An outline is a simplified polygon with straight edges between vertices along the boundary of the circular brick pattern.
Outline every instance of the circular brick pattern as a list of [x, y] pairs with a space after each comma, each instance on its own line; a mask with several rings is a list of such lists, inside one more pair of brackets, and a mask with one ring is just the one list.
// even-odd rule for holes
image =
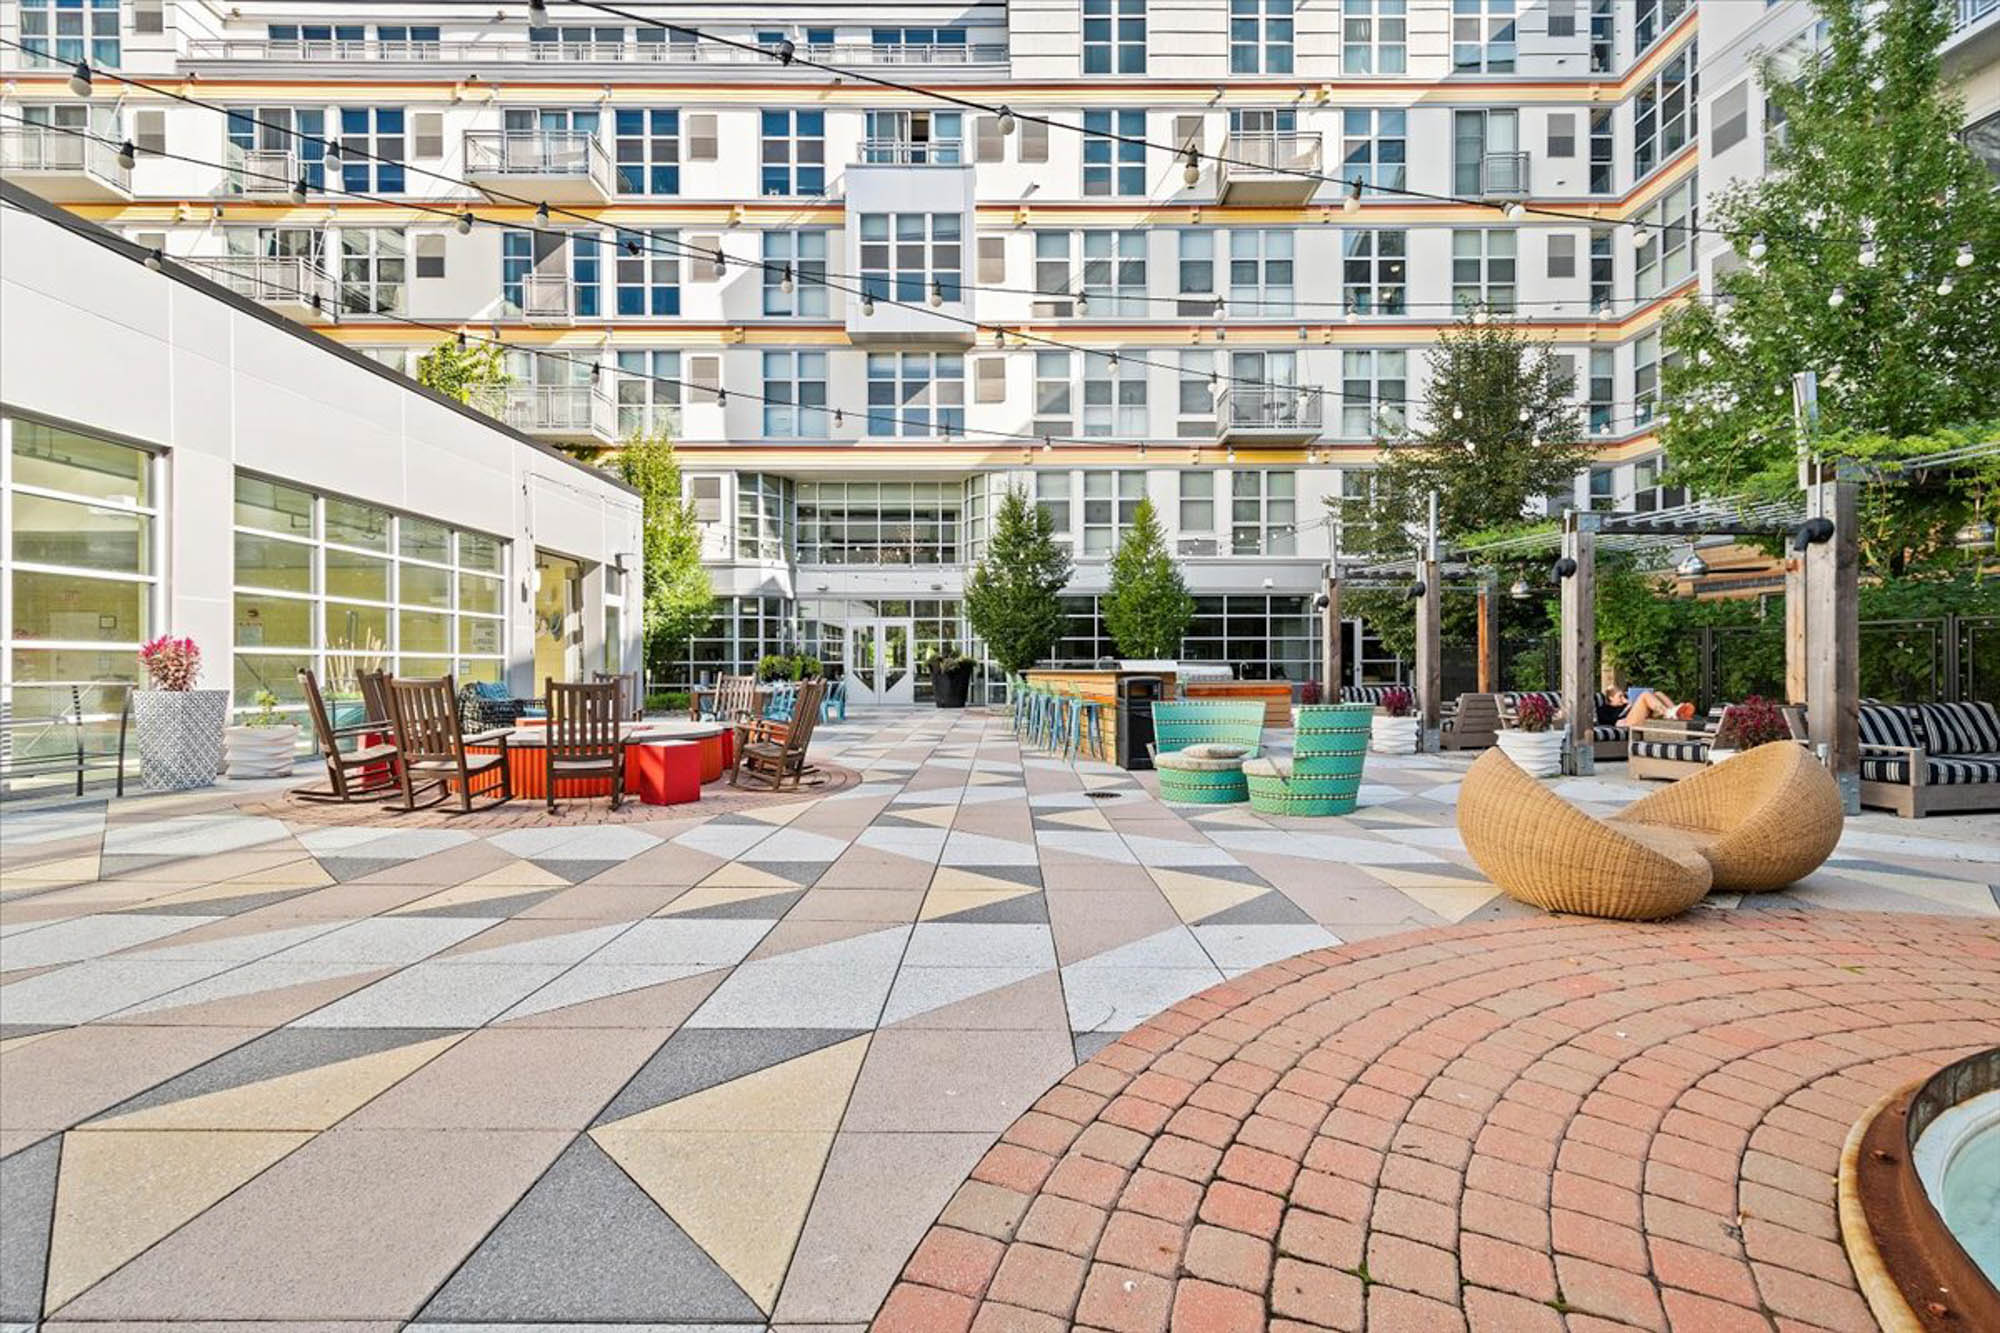
[[1833, 1178], [1848, 1127], [1881, 1093], [2000, 1038], [2000, 927], [1960, 918], [1775, 909], [1643, 925], [1548, 917], [1395, 935], [1287, 959], [1180, 1003], [1114, 1043], [1047, 1092], [985, 1155], [914, 1253], [874, 1322], [879, 1333], [1099, 1329], [1128, 1333], [1332, 1329], [1393, 1333], [1609, 1333], [1614, 1330], [1873, 1330], [1838, 1239]]

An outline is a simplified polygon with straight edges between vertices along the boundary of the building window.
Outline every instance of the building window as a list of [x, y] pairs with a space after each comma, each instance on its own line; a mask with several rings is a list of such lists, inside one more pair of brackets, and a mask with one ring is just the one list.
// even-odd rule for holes
[[1689, 0], [1636, 0], [1634, 20], [1635, 46], [1632, 58], [1637, 59], [1675, 23], [1688, 7]]
[[1217, 434], [1216, 378], [1214, 353], [1204, 350], [1182, 350], [1179, 355], [1179, 374], [1177, 386], [1177, 437], [1184, 439], [1212, 438]]
[[1573, 38], [1576, 34], [1576, 0], [1548, 0], [1546, 8], [1546, 33], [1549, 38]]
[[1496, 312], [1512, 312], [1515, 303], [1517, 233], [1511, 229], [1455, 230], [1452, 235], [1452, 272], [1454, 308], [1461, 312], [1483, 307]]
[[827, 404], [827, 353], [820, 351], [766, 351], [762, 353], [763, 387], [763, 434], [773, 437], [824, 438], [828, 433]]
[[1239, 680], [1304, 681], [1313, 677], [1315, 633], [1309, 599], [1301, 595], [1234, 595], [1195, 598], [1195, 614], [1185, 634], [1179, 656], [1186, 661], [1230, 664]]
[[1638, 248], [1635, 263], [1636, 297], [1641, 300], [1649, 299], [1685, 280], [1692, 271], [1693, 255], [1690, 239], [1697, 224], [1697, 188], [1694, 174], [1672, 185], [1656, 202], [1640, 212], [1634, 220], [1644, 224], [1641, 244]]
[[1589, 60], [1591, 73], [1610, 73], [1614, 69], [1616, 45], [1616, 19], [1613, 0], [1590, 0], [1590, 43]]
[[1408, 353], [1402, 350], [1380, 349], [1346, 349], [1342, 351], [1341, 434], [1346, 438], [1365, 439], [1399, 429], [1406, 415]]
[[340, 279], [342, 310], [353, 314], [399, 314], [404, 311], [407, 276], [407, 242], [404, 232], [395, 229], [342, 227], [340, 231]]
[[1589, 112], [1589, 190], [1593, 193], [1610, 193], [1614, 190], [1615, 168], [1615, 136], [1612, 108], [1598, 108]]
[[1216, 555], [1215, 533], [1215, 472], [1211, 470], [1178, 472], [1179, 499], [1178, 530], [1180, 535], [1179, 552], [1183, 555], [1201, 554]]
[[1142, 110], [1086, 110], [1084, 114], [1083, 167], [1083, 192], [1085, 196], [1140, 196], [1146, 193], [1145, 150], [1146, 113]]
[[1073, 546], [1072, 507], [1073, 490], [1071, 475], [1068, 471], [1042, 471], [1035, 474], [1034, 497], [1038, 512], [1047, 516], [1051, 522], [1053, 540], [1066, 547]]
[[1615, 471], [1610, 467], [1592, 468], [1588, 477], [1588, 507], [1591, 511], [1608, 512], [1616, 509]]
[[[164, 537], [153, 455], [143, 450], [29, 420], [0, 417], [0, 504], [7, 516], [5, 543], [0, 546], [0, 574], [12, 612], [1, 668], [16, 717], [54, 714], [70, 708], [69, 689], [33, 690], [33, 683], [99, 681], [115, 687], [84, 692], [87, 729], [105, 739], [115, 738], [123, 692], [114, 685], [136, 681], [138, 647], [152, 637], [158, 608], [158, 563]], [[38, 753], [32, 730], [11, 733], [17, 754]]]
[[19, 0], [20, 44], [27, 49], [25, 63], [32, 67], [45, 67], [52, 63], [70, 65], [82, 62], [114, 69], [121, 64], [119, 0]]
[[1453, 0], [1452, 35], [1453, 67], [1455, 73], [1513, 73], [1516, 65], [1516, 0]]
[[340, 145], [343, 153], [340, 171], [342, 189], [357, 193], [403, 193], [407, 187], [403, 160], [406, 152], [405, 113], [402, 108], [343, 107], [338, 110]]
[[1467, 196], [1527, 193], [1525, 154], [1520, 153], [1519, 114], [1512, 109], [1469, 110], [1454, 111], [1454, 180], [1456, 192]]
[[418, 678], [455, 674], [463, 681], [497, 682], [505, 677], [506, 542], [498, 537], [454, 529], [431, 519], [404, 514], [238, 472], [235, 481], [235, 703], [247, 706], [258, 690], [269, 689], [289, 706], [303, 703], [295, 672], [311, 667], [328, 694], [355, 694], [360, 673], [376, 669]]
[[1036, 231], [1034, 235], [1034, 290], [1042, 299], [1035, 302], [1035, 313], [1046, 316], [1067, 316], [1074, 313], [1072, 298], [1077, 294], [1073, 285], [1072, 250], [1072, 233], [1065, 231]]
[[862, 159], [866, 163], [900, 165], [958, 165], [966, 162], [962, 112], [907, 111], [871, 111], [867, 113]]
[[1655, 413], [1659, 390], [1660, 338], [1655, 330], [1642, 335], [1633, 342], [1633, 424], [1638, 427], [1651, 421]]
[[1402, 74], [1407, 72], [1407, 0], [1342, 0], [1343, 35], [1342, 54], [1343, 70], [1347, 75], [1374, 74]]
[[1659, 484], [1659, 479], [1667, 470], [1667, 461], [1663, 456], [1642, 461], [1634, 465], [1633, 474], [1634, 488], [1631, 506], [1632, 512], [1647, 513], [1683, 506], [1688, 502], [1685, 487]]
[[1294, 0], [1229, 0], [1229, 42], [1231, 73], [1284, 75], [1293, 73]]
[[970, 494], [960, 482], [799, 482], [797, 488], [797, 558], [800, 564], [885, 566], [952, 565], [960, 560], [959, 528], [960, 506]]
[[1571, 279], [1576, 276], [1577, 264], [1577, 236], [1572, 232], [1550, 232], [1547, 236], [1546, 272], [1549, 279]]
[[869, 353], [866, 359], [868, 412], [867, 433], [885, 437], [919, 437], [963, 435], [965, 428], [965, 358], [959, 353]]
[[1145, 497], [1145, 471], [1088, 471], [1083, 474], [1083, 554], [1085, 558], [1111, 556], [1123, 533], [1134, 521], [1138, 505]]
[[1407, 111], [1352, 108], [1343, 111], [1343, 123], [1341, 180], [1393, 190], [1402, 189], [1406, 183], [1407, 159]]
[[761, 113], [761, 193], [765, 196], [820, 196], [826, 192], [825, 113], [821, 111], [766, 110]]
[[1292, 555], [1296, 553], [1297, 492], [1295, 472], [1240, 469], [1231, 473], [1231, 550], [1234, 555]]
[[620, 231], [617, 235], [617, 254], [614, 264], [616, 283], [616, 313], [621, 316], [669, 316], [681, 314], [679, 233], [670, 229], [642, 231]]
[[718, 597], [715, 618], [689, 642], [685, 659], [677, 646], [670, 667], [671, 684], [681, 686], [713, 680], [719, 674], [753, 674], [763, 656], [788, 652], [793, 646], [791, 603], [781, 597]]
[[1146, 72], [1146, 0], [1083, 0], [1083, 74], [1142, 74]]
[[1229, 231], [1230, 275], [1229, 301], [1238, 309], [1254, 317], [1282, 316], [1292, 314], [1294, 298], [1294, 233], [1289, 230], [1237, 230]]
[[[579, 317], [594, 318], [602, 315], [603, 250], [597, 233], [578, 231], [569, 237], [571, 261], [571, 296], [573, 313]], [[419, 260], [421, 277], [421, 253]]]
[[227, 162], [232, 169], [227, 187], [233, 194], [283, 194], [301, 175], [314, 190], [324, 190], [326, 183], [324, 156], [327, 123], [324, 109], [273, 107], [234, 108], [226, 114]]
[[955, 303], [962, 300], [962, 217], [955, 213], [873, 213], [860, 216], [860, 262], [863, 291], [874, 298], [916, 303], [928, 301], [934, 290], [943, 302]]
[[1044, 436], [1070, 436], [1075, 433], [1071, 360], [1071, 352], [1039, 350], [1034, 353], [1034, 406], [1033, 431]]
[[1082, 290], [1093, 306], [1093, 312], [1121, 315], [1143, 315], [1149, 313], [1147, 294], [1147, 231], [1086, 231], [1082, 233]]
[[1212, 229], [1186, 229], [1178, 232], [1178, 313], [1182, 315], [1205, 316], [1215, 312], [1216, 293], [1215, 270], [1215, 248], [1216, 232]]
[[1613, 430], [1616, 392], [1616, 361], [1614, 348], [1594, 348], [1590, 350], [1587, 408], [1589, 427], [1592, 434], [1608, 434]]
[[1995, 113], [1971, 124], [1962, 133], [1962, 140], [1977, 159], [1983, 163], [1994, 177], [1996, 187], [2000, 187], [2000, 113]]
[[1599, 227], [1590, 230], [1590, 306], [1593, 311], [1609, 311], [1615, 299], [1614, 229]]
[[614, 156], [618, 191], [624, 194], [670, 196], [680, 192], [680, 118], [677, 109], [618, 109], [613, 114]]
[[793, 482], [789, 479], [769, 474], [741, 473], [737, 475], [737, 558], [742, 560], [781, 561], [787, 558], [787, 516], [791, 508]]
[[[830, 234], [822, 229], [791, 232], [767, 231], [762, 234], [763, 282], [763, 313], [768, 316], [826, 317], [829, 312], [829, 293], [825, 284]], [[788, 277], [792, 291], [784, 291]]]
[[616, 352], [617, 377], [615, 387], [617, 431], [619, 440], [661, 434], [678, 435], [682, 400], [681, 353], [672, 350], [621, 349]]
[[1689, 142], [1695, 132], [1696, 50], [1692, 43], [1686, 50], [1666, 61], [1659, 71], [1639, 88], [1634, 98], [1634, 138], [1633, 179], [1635, 184]]
[[1148, 428], [1147, 367], [1133, 358], [1091, 351], [1082, 353], [1084, 418], [1083, 433], [1086, 437], [1136, 437], [1145, 435]]

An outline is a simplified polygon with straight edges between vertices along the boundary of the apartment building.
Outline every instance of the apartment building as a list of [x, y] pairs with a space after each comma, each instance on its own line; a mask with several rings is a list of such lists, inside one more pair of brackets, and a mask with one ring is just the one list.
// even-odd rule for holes
[[[726, 611], [675, 672], [696, 675], [797, 646], [846, 665], [856, 700], [920, 701], [928, 683], [911, 666], [935, 643], [964, 640], [960, 590], [1006, 487], [1030, 490], [1078, 556], [1066, 658], [1110, 652], [1095, 610], [1107, 559], [1142, 496], [1157, 505], [1201, 609], [1183, 654], [1294, 682], [1319, 675], [1311, 602], [1338, 534], [1324, 501], [1365, 493], [1378, 425], [1423, 393], [1426, 349], [1459, 313], [1477, 307], [1518, 322], [1565, 358], [1600, 459], [1560, 503], [1663, 504], [1652, 425], [1663, 311], [1696, 286], [1707, 12], [1686, 0], [916, 0], [860, 7], [778, 0], [753, 20], [729, 5], [576, 5], [170, 0], [0, 0], [0, 159], [9, 177], [397, 369], [455, 330], [505, 343], [513, 381], [489, 406], [522, 432], [585, 452], [665, 429], [682, 452]], [[1379, 673], [1356, 630], [1347, 661]], [[87, 97], [70, 88], [80, 61], [95, 72]]]

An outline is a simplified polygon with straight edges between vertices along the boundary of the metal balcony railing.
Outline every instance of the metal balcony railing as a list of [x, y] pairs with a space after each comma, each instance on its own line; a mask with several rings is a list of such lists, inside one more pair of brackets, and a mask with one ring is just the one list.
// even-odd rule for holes
[[118, 162], [117, 151], [88, 132], [51, 126], [21, 125], [0, 129], [0, 168], [16, 172], [69, 173], [92, 177], [117, 190], [130, 193], [132, 172]]
[[1317, 133], [1278, 132], [1230, 134], [1225, 144], [1223, 174], [1241, 176], [1262, 173], [1319, 172], [1323, 156], [1322, 136]]
[[571, 314], [571, 288], [567, 279], [559, 275], [533, 274], [522, 278], [520, 307], [526, 319], [567, 319]]
[[1224, 431], [1305, 433], [1317, 433], [1322, 427], [1322, 395], [1303, 388], [1273, 387], [1238, 387], [1225, 390], [1219, 402], [1219, 423]]
[[337, 306], [338, 287], [333, 277], [315, 261], [303, 256], [229, 256], [209, 261], [206, 265], [220, 283], [241, 295], [264, 304], [304, 307], [316, 307], [331, 314]]
[[1486, 198], [1503, 197], [1526, 197], [1530, 192], [1530, 154], [1523, 152], [1486, 153], [1481, 160], [1481, 196]]
[[610, 160], [594, 133], [585, 131], [527, 130], [467, 131], [465, 138], [467, 175], [565, 177], [598, 183], [608, 195], [613, 188]]
[[517, 384], [476, 393], [471, 404], [523, 432], [570, 437], [590, 436], [609, 441], [615, 417], [615, 406], [601, 390], [591, 385], [551, 385]]
[[968, 161], [961, 138], [940, 138], [922, 141], [897, 138], [871, 138], [862, 140], [859, 160], [866, 165], [963, 165]]
[[[224, 38], [190, 40], [187, 53], [191, 62], [265, 61], [310, 63], [391, 62], [424, 63], [618, 63], [720, 65], [769, 63], [769, 55], [705, 42], [564, 40], [542, 41], [494, 40], [473, 42], [349, 40], [286, 40]], [[1002, 66], [1009, 59], [1006, 43], [926, 44], [838, 42], [797, 45], [799, 56], [829, 64], [855, 66], [892, 65], [935, 67]]]
[[232, 193], [250, 196], [272, 196], [285, 195], [292, 189], [300, 174], [299, 158], [295, 151], [287, 149], [244, 149], [231, 144], [225, 155], [225, 163], [228, 168], [228, 187]]

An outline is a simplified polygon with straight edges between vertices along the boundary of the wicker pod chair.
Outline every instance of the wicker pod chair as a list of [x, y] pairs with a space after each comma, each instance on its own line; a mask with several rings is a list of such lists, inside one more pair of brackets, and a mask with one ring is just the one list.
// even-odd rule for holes
[[1813, 872], [1832, 854], [1845, 824], [1841, 798], [1834, 779], [1803, 745], [1775, 741], [1745, 751], [1639, 799], [1611, 821], [1639, 837], [1656, 840], [1665, 835], [1695, 849], [1710, 865], [1716, 891], [1759, 892], [1781, 888]]
[[1547, 910], [1627, 920], [1648, 920], [1674, 916], [1702, 900], [1714, 880], [1708, 861], [1689, 840], [1673, 833], [1657, 838], [1635, 825], [1622, 826], [1596, 819], [1557, 797], [1496, 748], [1485, 752], [1469, 769], [1458, 793], [1457, 821], [1462, 841], [1480, 870], [1512, 898]]

